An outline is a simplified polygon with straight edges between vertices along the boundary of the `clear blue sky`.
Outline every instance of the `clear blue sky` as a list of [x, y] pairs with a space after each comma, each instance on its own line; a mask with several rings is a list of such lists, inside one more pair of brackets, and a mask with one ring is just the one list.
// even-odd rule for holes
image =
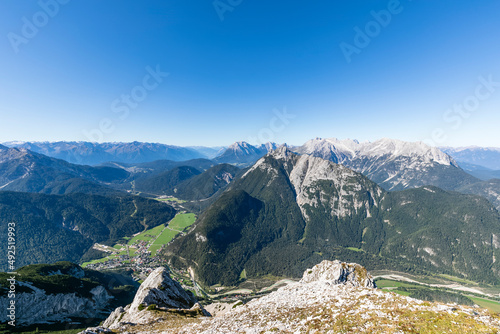
[[[55, 0], [1, 0], [0, 8], [0, 142], [14, 140], [49, 140], [151, 141], [178, 145], [227, 145], [238, 140], [257, 142], [268, 139], [281, 143], [300, 144], [314, 137], [356, 138], [360, 140], [373, 140], [384, 137], [413, 141], [433, 139], [435, 144], [456, 146], [467, 145], [500, 146], [500, 83], [486, 88], [479, 78], [500, 82], [500, 1], [407, 0], [395, 1], [310, 1], [218, 0], [219, 13], [211, 0], [105, 0], [72, 0], [54, 7]], [[385, 22], [377, 23], [371, 12], [390, 12], [390, 18], [381, 14]], [[283, 113], [284, 109], [295, 118], [276, 119], [276, 109]], [[157, 82], [147, 74], [158, 68], [162, 73]], [[369, 32], [369, 43], [357, 36], [356, 27], [363, 33]], [[449, 109], [465, 103], [471, 112]], [[352, 54], [344, 55], [347, 44]]]

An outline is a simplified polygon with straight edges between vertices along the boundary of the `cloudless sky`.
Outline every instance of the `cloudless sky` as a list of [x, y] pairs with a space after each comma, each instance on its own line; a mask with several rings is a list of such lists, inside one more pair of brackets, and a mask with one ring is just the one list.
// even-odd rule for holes
[[[312, 1], [214, 0], [59, 0], [1, 0], [0, 8], [0, 142], [16, 140], [35, 141], [80, 140], [158, 142], [177, 145], [227, 145], [240, 139], [256, 144], [266, 140], [299, 144], [316, 137], [354, 138], [364, 141], [386, 137], [412, 141], [425, 141], [438, 146], [500, 146], [500, 1], [415, 0], [387, 1], [318, 0]], [[373, 13], [385, 13], [392, 8], [393, 12], [383, 25], [376, 22]], [[357, 49], [346, 58], [341, 45]], [[149, 72], [157, 70], [162, 73], [157, 84]], [[370, 34], [363, 41], [358, 32], [366, 33]], [[493, 81], [487, 88], [484, 81]]]

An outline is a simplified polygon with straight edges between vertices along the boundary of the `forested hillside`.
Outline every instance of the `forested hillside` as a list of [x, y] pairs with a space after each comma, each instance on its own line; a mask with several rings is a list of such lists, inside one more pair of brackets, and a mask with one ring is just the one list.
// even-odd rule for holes
[[[0, 241], [7, 245], [7, 229], [8, 223], [14, 222], [16, 231], [16, 267], [36, 263], [50, 263], [61, 260], [78, 262], [84, 253], [96, 242], [110, 242], [167, 222], [174, 217], [175, 211], [172, 207], [164, 203], [135, 196], [106, 197], [102, 196], [81, 194], [72, 194], [64, 196], [10, 192], [0, 192]], [[7, 260], [4, 256], [0, 263], [0, 270], [6, 270]]]

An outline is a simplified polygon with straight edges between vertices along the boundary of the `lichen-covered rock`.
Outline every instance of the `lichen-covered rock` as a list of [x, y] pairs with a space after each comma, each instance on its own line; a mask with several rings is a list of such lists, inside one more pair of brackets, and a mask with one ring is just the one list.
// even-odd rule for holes
[[311, 268], [305, 271], [300, 282], [303, 283], [308, 283], [318, 281], [331, 281], [337, 284], [346, 284], [358, 287], [363, 287], [376, 288], [373, 278], [365, 268], [358, 264], [354, 263], [347, 263], [336, 260], [332, 261], [325, 260]]

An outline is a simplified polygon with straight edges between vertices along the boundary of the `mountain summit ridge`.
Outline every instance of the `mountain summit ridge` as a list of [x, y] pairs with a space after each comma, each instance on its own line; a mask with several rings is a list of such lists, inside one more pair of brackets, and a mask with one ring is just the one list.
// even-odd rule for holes
[[229, 146], [225, 151], [214, 159], [217, 163], [228, 163], [240, 165], [245, 166], [253, 164], [257, 160], [264, 155], [278, 147], [277, 143], [269, 142], [256, 146], [252, 145], [244, 141], [237, 141]]
[[[341, 140], [334, 138], [321, 139], [317, 138], [308, 141], [298, 149], [298, 153], [304, 153], [320, 155], [324, 155], [323, 157], [334, 162], [341, 163], [347, 158], [351, 159], [366, 156], [381, 156], [385, 155], [394, 156], [420, 156], [425, 158], [427, 162], [435, 162], [444, 165], [452, 165], [458, 167], [457, 163], [452, 157], [435, 147], [430, 146], [422, 142], [408, 142], [396, 139], [384, 138], [371, 142], [361, 142], [349, 139]], [[330, 153], [336, 157], [337, 161], [334, 161], [332, 156], [326, 154]]]
[[[300, 155], [291, 151], [287, 146], [283, 145], [275, 150], [270, 152], [247, 171], [243, 178], [257, 168], [264, 170], [272, 171], [272, 163], [268, 161], [268, 157], [282, 162], [288, 177], [295, 190], [297, 204], [298, 204], [306, 221], [310, 221], [310, 215], [307, 213], [310, 206], [316, 206], [321, 205], [316, 197], [310, 195], [316, 191], [319, 182], [332, 182], [335, 186], [340, 196], [338, 201], [331, 199], [331, 202], [324, 202], [324, 204], [332, 207], [332, 216], [336, 215], [342, 217], [353, 214], [358, 214], [358, 209], [364, 208], [370, 217], [370, 202], [378, 202], [383, 190], [371, 182], [366, 182], [365, 178], [360, 174], [340, 164], [333, 164], [329, 161], [321, 158], [306, 154]], [[365, 192], [369, 196], [361, 203], [356, 200], [358, 192]], [[342, 197], [354, 199], [354, 204], [356, 212], [352, 212], [348, 207], [352, 204], [350, 202], [342, 199]], [[372, 200], [376, 197], [376, 201]]]
[[421, 142], [412, 143], [394, 139], [383, 138], [374, 142], [366, 142], [360, 143], [353, 140], [323, 139], [315, 138], [300, 146], [293, 149], [296, 153], [313, 155], [343, 165], [363, 174], [387, 190], [400, 190], [428, 185], [433, 185], [449, 190], [453, 190], [465, 184], [477, 183], [477, 179], [463, 171], [452, 157], [436, 148]]

